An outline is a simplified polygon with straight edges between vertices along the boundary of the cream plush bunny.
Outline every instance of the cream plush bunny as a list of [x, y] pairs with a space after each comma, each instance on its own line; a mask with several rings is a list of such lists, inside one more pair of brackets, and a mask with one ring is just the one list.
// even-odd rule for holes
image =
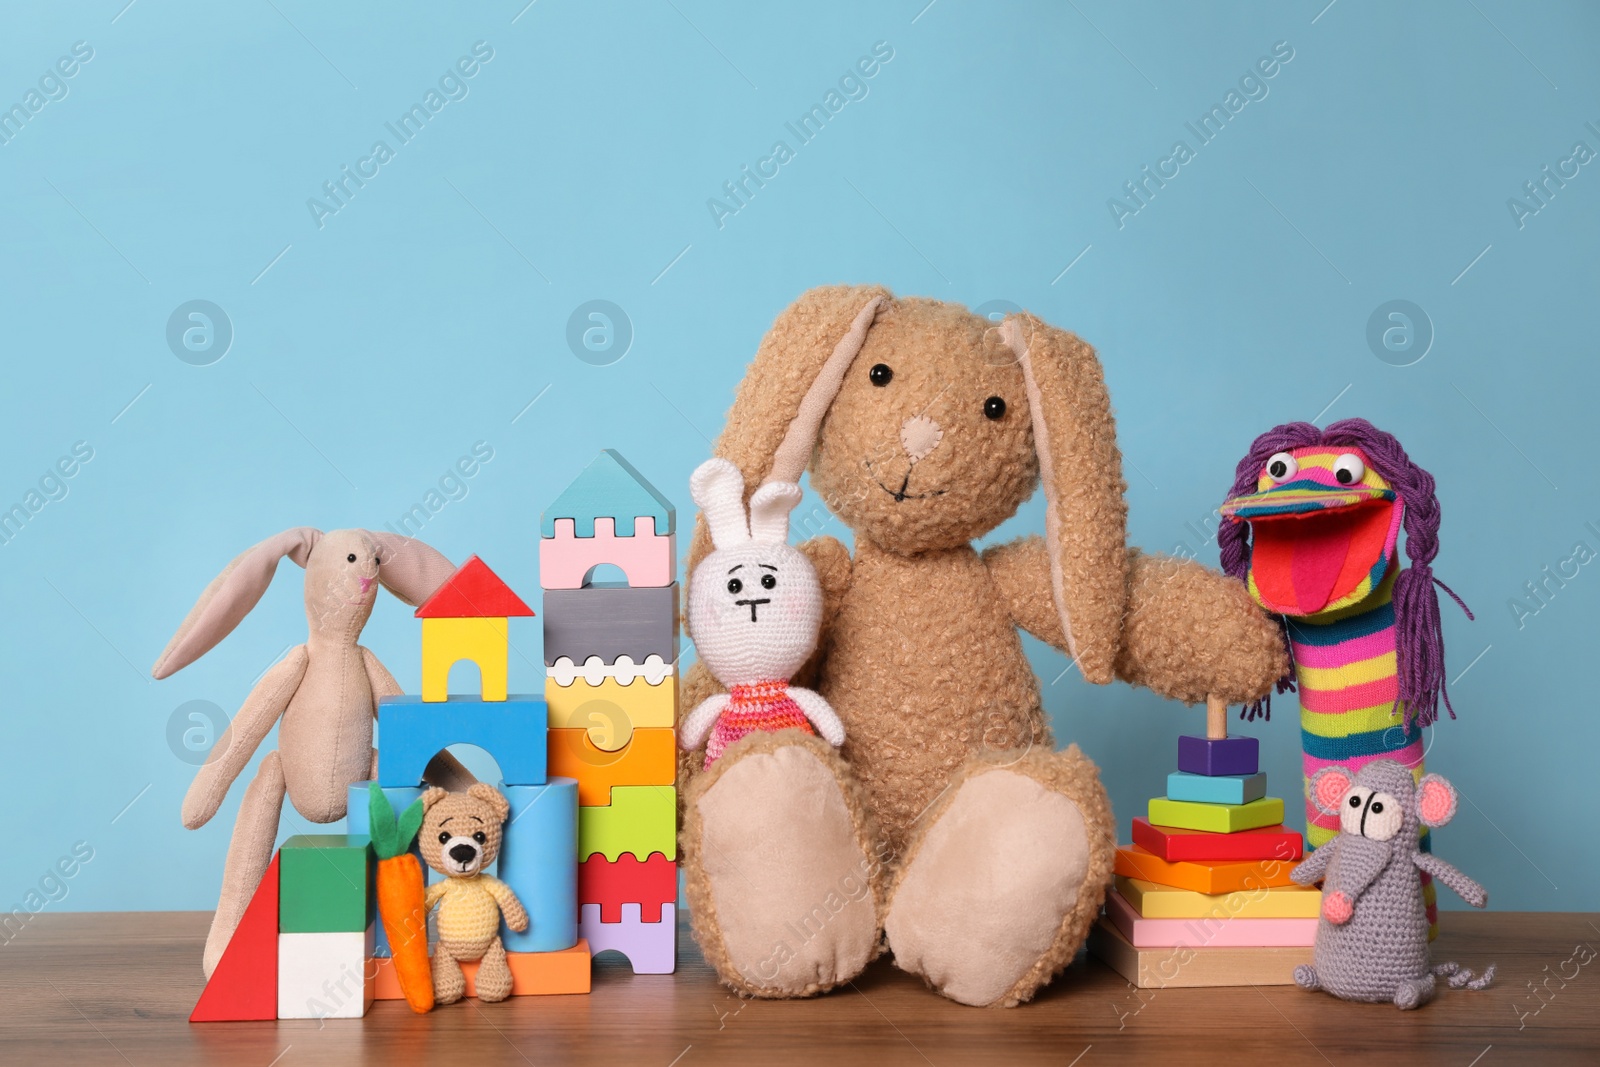
[[[291, 648], [260, 678], [198, 772], [182, 804], [182, 824], [193, 830], [209, 822], [273, 725], [278, 725], [277, 749], [265, 755], [241, 802], [223, 874], [221, 893], [204, 950], [203, 970], [210, 977], [271, 859], [285, 795], [307, 821], [326, 824], [345, 817], [349, 784], [377, 776], [372, 727], [379, 697], [399, 694], [402, 690], [375, 655], [358, 643], [381, 584], [409, 606], [421, 604], [455, 571], [449, 560], [423, 542], [391, 534], [355, 529], [327, 532], [301, 526], [282, 532], [241, 553], [207, 586], [151, 670], [154, 679], [166, 678], [196, 660], [227, 636], [262, 598], [284, 556], [304, 568], [308, 640]], [[461, 791], [475, 780], [446, 750], [434, 758], [423, 775], [433, 783]]]
[[744, 479], [738, 468], [726, 459], [714, 458], [699, 466], [691, 477], [691, 495], [708, 519], [715, 548], [695, 569], [688, 608], [699, 658], [729, 691], [706, 698], [686, 719], [679, 733], [680, 745], [689, 752], [705, 744], [707, 768], [733, 743], [750, 732], [797, 728], [819, 734], [836, 748], [844, 742], [843, 725], [827, 701], [812, 690], [789, 685], [788, 678], [804, 664], [816, 647], [823, 611], [823, 594], [814, 568], [806, 557], [787, 543], [788, 517], [802, 495], [794, 482], [768, 482], [752, 495], [747, 523], [743, 501]]

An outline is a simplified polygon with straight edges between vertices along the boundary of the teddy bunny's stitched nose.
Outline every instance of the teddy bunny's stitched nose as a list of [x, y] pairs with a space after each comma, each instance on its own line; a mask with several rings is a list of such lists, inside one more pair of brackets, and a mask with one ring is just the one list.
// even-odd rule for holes
[[918, 415], [904, 421], [900, 429], [900, 440], [911, 463], [918, 463], [934, 450], [942, 440], [943, 430], [934, 420], [925, 415]]
[[451, 847], [449, 851], [450, 857], [461, 865], [465, 865], [477, 857], [477, 849], [470, 845], [462, 843]]

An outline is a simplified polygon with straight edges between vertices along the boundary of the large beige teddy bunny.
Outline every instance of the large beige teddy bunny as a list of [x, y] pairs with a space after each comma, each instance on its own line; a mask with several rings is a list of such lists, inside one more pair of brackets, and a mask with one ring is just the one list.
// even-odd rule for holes
[[[783, 997], [816, 994], [852, 979], [882, 950], [949, 998], [971, 1005], [1014, 1005], [1030, 998], [1079, 950], [1111, 878], [1116, 829], [1096, 767], [1073, 746], [1056, 752], [1018, 627], [1067, 652], [1090, 683], [1123, 679], [1181, 701], [1248, 702], [1268, 693], [1286, 665], [1279, 635], [1238, 582], [1190, 562], [1146, 555], [1126, 545], [1124, 487], [1109, 400], [1095, 353], [1084, 341], [1021, 313], [998, 325], [961, 307], [927, 299], [897, 299], [882, 287], [824, 287], [808, 292], [777, 318], [743, 381], [715, 451], [742, 471], [747, 495], [767, 481], [796, 481], [809, 469], [812, 487], [855, 535], [855, 556], [830, 536], [804, 542], [827, 596], [818, 651], [793, 682], [816, 690], [838, 713], [847, 739], [837, 755], [825, 740], [794, 731], [743, 737], [707, 770], [698, 754], [684, 757], [683, 859], [695, 936], [724, 983], [750, 996]], [[1041, 485], [1046, 497], [1046, 534], [978, 551], [970, 543], [1000, 525]], [[699, 665], [684, 679], [686, 707], [715, 693], [716, 682]], [[702, 516], [690, 551], [691, 572], [712, 546]]]

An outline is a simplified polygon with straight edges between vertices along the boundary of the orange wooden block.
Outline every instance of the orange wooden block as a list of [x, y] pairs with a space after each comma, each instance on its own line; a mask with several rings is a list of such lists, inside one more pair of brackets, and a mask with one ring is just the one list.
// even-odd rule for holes
[[584, 728], [555, 728], [548, 731], [548, 774], [577, 779], [580, 806], [606, 806], [611, 804], [612, 786], [651, 785], [674, 785], [676, 769], [675, 731], [670, 728], [634, 728], [629, 743], [620, 751], [610, 752], [596, 746]]
[[[508, 952], [507, 957], [513, 980], [512, 996], [590, 993], [591, 958], [588, 943], [580, 939], [573, 948], [550, 952]], [[374, 1000], [396, 1000], [404, 998], [390, 957], [379, 957], [369, 961], [368, 968], [375, 968]], [[462, 962], [461, 967], [466, 980], [466, 997], [475, 997], [475, 980], [479, 962]]]
[[1141, 879], [1162, 885], [1214, 895], [1266, 887], [1283, 887], [1295, 884], [1289, 875], [1295, 863], [1273, 859], [1239, 862], [1223, 862], [1167, 861], [1133, 844], [1117, 849], [1114, 869], [1116, 874]]

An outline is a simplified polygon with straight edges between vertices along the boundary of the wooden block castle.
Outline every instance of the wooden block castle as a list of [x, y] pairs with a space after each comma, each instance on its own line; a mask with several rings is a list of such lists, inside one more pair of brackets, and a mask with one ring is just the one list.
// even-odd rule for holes
[[1115, 863], [1115, 886], [1107, 895], [1106, 912], [1091, 932], [1089, 950], [1139, 988], [1292, 984], [1294, 967], [1311, 960], [1321, 893], [1293, 883], [1288, 874], [1303, 853], [1302, 835], [1283, 826], [1283, 800], [1266, 796], [1266, 778], [1259, 768], [1259, 747], [1255, 737], [1227, 737], [1225, 706], [1209, 705], [1207, 736], [1179, 738], [1178, 769], [1168, 777], [1167, 796], [1150, 799], [1146, 818], [1133, 819], [1132, 844], [1119, 848]]
[[[674, 509], [624, 458], [609, 449], [600, 455], [543, 515], [539, 555], [545, 598], [546, 698], [508, 693], [510, 620], [536, 614], [475, 555], [415, 611], [422, 628], [420, 696], [382, 698], [378, 713], [378, 784], [396, 812], [420, 797], [426, 763], [451, 744], [475, 744], [495, 759], [511, 807], [494, 873], [519, 897], [531, 919], [523, 934], [500, 927], [517, 995], [589, 992], [592, 954], [618, 950], [638, 974], [671, 974], [676, 964], [676, 754], [678, 618]], [[350, 785], [347, 833], [293, 836], [279, 848], [191, 1016], [191, 1022], [362, 1017], [374, 1000], [402, 998], [375, 905], [375, 859], [368, 837], [369, 782]], [[451, 669], [465, 660], [477, 666], [479, 693], [449, 694]], [[601, 565], [615, 566], [627, 579], [620, 584], [593, 580]], [[478, 965], [463, 962], [469, 997]]]

